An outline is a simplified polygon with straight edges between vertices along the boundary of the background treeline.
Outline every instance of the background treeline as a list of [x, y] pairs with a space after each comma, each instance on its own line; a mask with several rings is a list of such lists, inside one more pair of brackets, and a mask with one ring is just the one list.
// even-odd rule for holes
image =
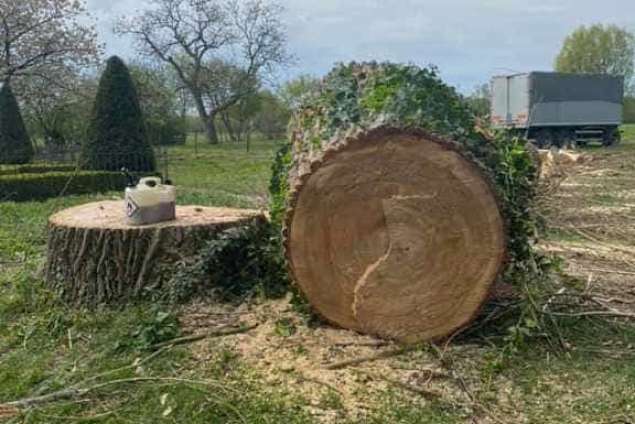
[[[210, 143], [248, 141], [254, 137], [273, 139], [283, 137], [290, 113], [304, 94], [317, 86], [316, 78], [303, 76], [279, 85], [279, 72], [295, 62], [288, 50], [288, 34], [282, 18], [282, 6], [275, 0], [257, 0], [242, 2], [227, 0], [187, 1], [153, 0], [152, 7], [141, 10], [133, 16], [120, 17], [115, 28], [117, 34], [134, 43], [138, 54], [136, 60], [128, 63], [138, 95], [148, 142], [155, 145], [182, 144], [192, 132]], [[11, 95], [5, 95], [7, 105], [15, 97], [25, 124], [27, 135], [19, 137], [7, 130], [10, 137], [0, 137], [0, 144], [6, 152], [19, 139], [24, 139], [24, 144], [32, 143], [36, 151], [78, 149], [87, 140], [99, 76], [105, 68], [103, 46], [94, 27], [88, 24], [85, 2], [72, 0], [48, 0], [46, 8], [34, 0], [10, 1], [0, 9], [3, 30], [0, 36], [0, 81], [11, 85]], [[560, 53], [554, 59], [554, 69], [561, 72], [598, 73], [623, 76], [625, 80], [625, 122], [635, 122], [635, 91], [634, 76], [635, 38], [629, 30], [613, 25], [580, 26], [564, 39]], [[490, 109], [489, 86], [485, 83], [465, 97], [476, 115], [487, 118]], [[16, 111], [7, 114], [6, 122], [15, 122]], [[523, 66], [510, 63], [511, 68]]]
[[[95, 76], [77, 75], [62, 88], [54, 88], [45, 95], [36, 95], [23, 97], [21, 108], [28, 131], [37, 149], [58, 150], [79, 149], [86, 139], [89, 128], [90, 116], [99, 81], [97, 72]], [[129, 68], [136, 87], [144, 118], [149, 142], [154, 145], [172, 145], [185, 143], [188, 134], [199, 134], [201, 142], [205, 142], [205, 125], [196, 112], [188, 92], [182, 88], [170, 69], [159, 65], [132, 62]], [[277, 87], [259, 87], [217, 114], [215, 121], [219, 142], [247, 142], [254, 138], [277, 139], [284, 137], [291, 112], [305, 93], [317, 85], [317, 79], [310, 76], [302, 76]]]

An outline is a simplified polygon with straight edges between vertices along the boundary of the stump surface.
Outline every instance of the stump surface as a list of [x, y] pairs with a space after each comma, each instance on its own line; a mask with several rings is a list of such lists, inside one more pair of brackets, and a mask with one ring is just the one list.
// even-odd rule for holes
[[292, 275], [317, 311], [328, 320], [344, 327], [406, 342], [414, 342], [442, 337], [468, 323], [475, 315], [486, 297], [504, 262], [506, 241], [503, 221], [493, 190], [479, 167], [452, 148], [452, 144], [426, 134], [379, 130], [348, 140], [326, 152], [322, 158], [303, 167], [310, 172], [297, 178], [288, 215], [286, 249]]
[[90, 203], [64, 210], [53, 215], [49, 218], [48, 250], [46, 278], [50, 285], [61, 290], [67, 299], [78, 304], [94, 304], [143, 297], [160, 288], [169, 278], [176, 263], [195, 255], [204, 244], [218, 233], [229, 228], [246, 225], [265, 219], [260, 211], [252, 210], [190, 206], [177, 206], [177, 220], [141, 226], [132, 226], [125, 223], [125, 213], [123, 200]]
[[148, 225], [136, 226], [125, 224], [125, 210], [123, 200], [115, 200], [90, 203], [66, 209], [55, 214], [49, 218], [50, 226], [115, 230], [156, 229], [181, 228], [199, 226], [219, 226], [237, 224], [248, 222], [256, 216], [260, 216], [261, 212], [254, 210], [211, 207], [189, 206], [177, 206], [176, 220], [161, 222]]

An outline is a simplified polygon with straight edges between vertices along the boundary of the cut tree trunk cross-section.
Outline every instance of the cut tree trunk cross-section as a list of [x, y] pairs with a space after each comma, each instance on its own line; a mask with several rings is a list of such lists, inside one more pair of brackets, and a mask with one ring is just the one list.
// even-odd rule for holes
[[291, 189], [285, 229], [285, 246], [292, 276], [317, 311], [328, 320], [344, 327], [406, 342], [414, 342], [442, 337], [465, 325], [475, 316], [504, 263], [506, 244], [504, 225], [496, 198], [488, 180], [480, 167], [461, 153], [455, 144], [420, 131], [379, 128], [328, 144], [321, 155], [296, 155], [298, 173], [290, 177]]

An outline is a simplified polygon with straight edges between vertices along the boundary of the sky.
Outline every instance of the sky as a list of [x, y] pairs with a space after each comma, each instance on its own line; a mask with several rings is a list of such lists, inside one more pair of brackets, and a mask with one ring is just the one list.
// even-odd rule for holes
[[[431, 64], [439, 67], [443, 80], [467, 94], [478, 85], [488, 82], [492, 75], [550, 69], [566, 35], [579, 26], [597, 23], [616, 24], [635, 32], [635, 0], [439, 0], [279, 0], [285, 9], [283, 17], [288, 32], [289, 49], [296, 59], [296, 64], [279, 75], [281, 81], [303, 74], [322, 76], [338, 62], [370, 60], [404, 62], [425, 66]], [[96, 20], [100, 38], [108, 55], [117, 54], [129, 60], [137, 55], [132, 40], [114, 35], [112, 27], [119, 16], [129, 16], [144, 6], [142, 0], [87, 0], [88, 8]]]

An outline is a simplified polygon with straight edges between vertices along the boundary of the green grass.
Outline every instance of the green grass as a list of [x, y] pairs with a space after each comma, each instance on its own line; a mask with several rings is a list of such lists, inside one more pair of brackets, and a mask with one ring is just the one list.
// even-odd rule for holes
[[[161, 318], [179, 311], [166, 306], [146, 304], [92, 310], [69, 308], [43, 285], [39, 271], [44, 259], [46, 218], [53, 212], [74, 205], [122, 194], [113, 192], [102, 196], [74, 196], [40, 202], [0, 202], [0, 402], [44, 394], [80, 383], [82, 388], [113, 379], [177, 377], [186, 380], [207, 381], [209, 385], [161, 380], [118, 384], [95, 389], [78, 402], [64, 401], [32, 409], [11, 422], [38, 423], [86, 422], [115, 423], [311, 423], [320, 421], [311, 414], [307, 399], [291, 387], [276, 387], [269, 384], [237, 354], [215, 339], [200, 341], [213, 355], [203, 362], [187, 345], [170, 349], [140, 367], [129, 367], [90, 382], [87, 378], [127, 366], [151, 354], [147, 346], [175, 335], [174, 320]], [[630, 351], [635, 344], [635, 332], [631, 326], [607, 324], [596, 319], [582, 318], [562, 323], [562, 338], [574, 348], [567, 355], [549, 348], [539, 334], [529, 338], [514, 351], [507, 350], [505, 340], [490, 330], [457, 343], [457, 349], [449, 349], [476, 400], [504, 422], [552, 423], [633, 422], [635, 406], [635, 369]], [[241, 207], [257, 207], [265, 204], [270, 162], [277, 145], [272, 142], [256, 142], [248, 153], [243, 145], [210, 146], [200, 141], [196, 150], [190, 138], [187, 145], [171, 148], [170, 176], [178, 186], [180, 203]], [[463, 395], [452, 401], [442, 399], [429, 402], [396, 387], [368, 397], [366, 416], [357, 422], [414, 424], [480, 422], [487, 414], [467, 404]], [[336, 422], [356, 422], [343, 414], [344, 402], [337, 393], [326, 391], [316, 408], [344, 415]], [[635, 154], [635, 126], [627, 126], [624, 144], [606, 154]], [[280, 319], [273, 335], [282, 342], [298, 331], [294, 324]], [[402, 360], [420, 367], [425, 350]]]
[[[244, 144], [230, 143], [219, 146], [212, 146], [200, 140], [196, 149], [191, 137], [186, 145], [171, 148], [169, 152], [169, 175], [179, 187], [178, 194], [180, 203], [200, 204], [213, 206], [218, 205], [236, 207], [263, 207], [267, 195], [271, 163], [278, 145], [274, 141], [252, 143], [248, 153]], [[162, 164], [159, 162], [160, 169], [164, 172]]]
[[50, 199], [43, 201], [17, 202], [0, 202], [0, 215], [2, 219], [0, 223], [0, 268], [2, 261], [16, 261], [24, 259], [25, 255], [37, 259], [43, 252], [46, 239], [46, 223], [49, 216], [56, 211], [76, 205], [100, 200], [120, 194], [118, 192], [111, 195], [92, 195], [72, 196]]
[[[118, 384], [97, 389], [85, 397], [91, 399], [89, 405], [73, 402], [58, 402], [53, 405], [28, 411], [21, 422], [36, 423], [64, 422], [71, 417], [104, 416], [98, 421], [108, 423], [133, 422], [189, 422], [193, 423], [274, 422], [305, 423], [310, 421], [300, 409], [301, 401], [293, 402], [299, 407], [289, 408], [287, 403], [295, 398], [290, 394], [264, 392], [257, 382], [258, 378], [243, 367], [238, 360], [228, 360], [226, 356], [219, 355], [202, 364], [195, 362], [187, 348], [175, 348], [140, 367], [122, 368], [152, 353], [141, 349], [137, 334], [140, 328], [155, 325], [156, 308], [141, 305], [120, 310], [106, 309], [95, 311], [69, 309], [55, 301], [55, 297], [26, 273], [11, 281], [1, 281], [0, 315], [3, 319], [0, 325], [0, 402], [57, 391], [79, 383], [82, 388], [94, 386], [105, 381], [139, 378], [180, 378], [184, 382], [156, 381]], [[91, 382], [92, 376], [118, 369], [122, 369]], [[206, 381], [208, 385], [199, 384], [195, 381]], [[18, 286], [10, 289], [9, 284]]]
[[635, 145], [635, 124], [626, 124], [621, 127], [622, 133], [622, 138], [623, 142], [627, 145]]

